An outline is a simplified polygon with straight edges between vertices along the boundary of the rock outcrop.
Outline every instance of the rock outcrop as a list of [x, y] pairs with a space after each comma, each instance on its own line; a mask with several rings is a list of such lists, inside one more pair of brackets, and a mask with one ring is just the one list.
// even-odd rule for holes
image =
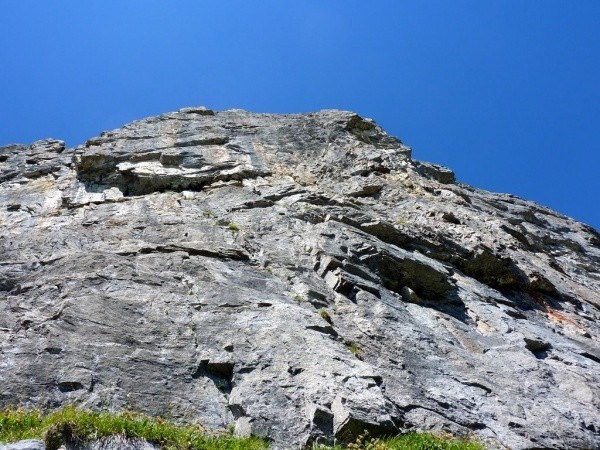
[[597, 448], [600, 444], [600, 235], [591, 227], [512, 195], [490, 193], [457, 183], [451, 170], [411, 159], [411, 150], [371, 121], [349, 112], [329, 111], [299, 115], [255, 114], [239, 110], [216, 112], [203, 108], [187, 109], [137, 121], [70, 149], [57, 139], [0, 148], [0, 405], [52, 408], [71, 403], [94, 409], [131, 409], [222, 429], [234, 424], [236, 433], [268, 436], [276, 448], [296, 448], [316, 441], [351, 440], [365, 429], [374, 435], [412, 428], [467, 433], [512, 448]]

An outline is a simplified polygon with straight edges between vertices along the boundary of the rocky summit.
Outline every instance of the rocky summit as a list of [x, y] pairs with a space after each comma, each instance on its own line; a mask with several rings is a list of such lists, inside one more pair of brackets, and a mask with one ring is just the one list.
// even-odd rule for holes
[[452, 170], [412, 159], [410, 149], [375, 123], [350, 112], [327, 110], [309, 114], [257, 114], [239, 110], [215, 112], [200, 106], [141, 120], [94, 138], [74, 149], [54, 139], [0, 147], [0, 406], [52, 408], [72, 404], [95, 410], [133, 410], [217, 429], [234, 428], [236, 434], [265, 435], [275, 448], [301, 448], [316, 443], [350, 441], [366, 430], [373, 436], [413, 429], [474, 435], [495, 448], [599, 448], [600, 442], [600, 234], [591, 227], [513, 195], [486, 192], [457, 182]]

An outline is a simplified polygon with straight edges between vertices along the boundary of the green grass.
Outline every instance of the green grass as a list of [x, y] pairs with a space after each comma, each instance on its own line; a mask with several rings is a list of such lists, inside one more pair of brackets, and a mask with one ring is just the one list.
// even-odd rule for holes
[[390, 450], [484, 450], [484, 446], [478, 442], [458, 439], [446, 436], [437, 436], [426, 433], [409, 433], [407, 434], [386, 440], [386, 444]]
[[319, 314], [321, 318], [322, 318], [330, 324], [334, 323], [330, 314], [326, 308], [320, 308], [318, 311]]
[[475, 441], [458, 439], [451, 436], [441, 435], [436, 435], [428, 433], [416, 433], [412, 432], [391, 438], [375, 439], [365, 435], [361, 436], [353, 443], [346, 446], [332, 446], [315, 445], [312, 450], [486, 450], [482, 443]]
[[[163, 450], [267, 450], [269, 446], [266, 440], [257, 437], [239, 438], [227, 433], [211, 434], [199, 425], [180, 426], [168, 421], [138, 413], [126, 412], [119, 414], [88, 411], [69, 406], [45, 414], [39, 410], [7, 409], [0, 412], [0, 442], [14, 442], [26, 439], [40, 439], [45, 441], [47, 450], [56, 450], [68, 439], [79, 441], [85, 441], [103, 437], [118, 435], [140, 439], [159, 444]], [[346, 446], [335, 446], [313, 445], [312, 450], [484, 450], [485, 446], [475, 441], [461, 440], [448, 436], [438, 436], [426, 433], [408, 433], [393, 438], [373, 439], [366, 434], [360, 437], [353, 443]]]
[[400, 216], [396, 218], [396, 222], [397, 224], [405, 226], [409, 224], [409, 220], [408, 220], [405, 218]]
[[227, 226], [229, 230], [233, 231], [234, 232], [239, 232], [240, 230], [239, 226], [235, 223], [233, 222], [229, 222]]
[[67, 407], [45, 414], [38, 410], [27, 411], [20, 409], [8, 409], [0, 412], [0, 442], [13, 442], [25, 439], [40, 439], [45, 441], [47, 450], [56, 450], [67, 439], [85, 441], [102, 437], [117, 435], [142, 439], [159, 444], [164, 450], [257, 450], [268, 449], [268, 443], [264, 440], [256, 437], [240, 438], [225, 433], [219, 434], [209, 434], [207, 430], [197, 425], [180, 426], [159, 418], [153, 418], [142, 414], [126, 412], [121, 414], [101, 413], [83, 410], [72, 407]]
[[355, 357], [359, 359], [362, 359], [364, 355], [364, 351], [363, 350], [356, 342], [350, 341], [346, 343], [346, 346]]

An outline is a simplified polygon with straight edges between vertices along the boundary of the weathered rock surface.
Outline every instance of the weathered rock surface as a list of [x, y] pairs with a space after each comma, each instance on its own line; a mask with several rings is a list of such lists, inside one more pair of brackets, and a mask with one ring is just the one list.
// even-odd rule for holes
[[412, 160], [410, 150], [371, 121], [348, 112], [330, 111], [301, 115], [275, 115], [191, 108], [127, 124], [71, 150], [55, 139], [0, 148], [0, 404], [51, 408], [73, 403], [96, 409], [132, 409], [223, 429], [234, 423], [236, 433], [269, 436], [277, 448], [289, 448], [332, 439], [351, 439], [366, 428], [374, 435], [410, 428], [472, 434], [510, 448], [596, 448], [600, 446], [600, 235], [590, 227], [538, 205], [510, 195], [490, 193], [457, 183], [451, 170]]
[[[120, 435], [113, 436], [81, 442], [67, 442], [60, 446], [58, 450], [159, 450], [159, 446], [140, 439], [130, 439]], [[0, 450], [50, 450], [46, 446], [43, 441], [30, 439], [4, 445], [0, 444]]]
[[140, 439], [131, 439], [118, 435], [115, 436], [107, 437], [85, 442], [69, 442], [64, 445], [64, 450], [160, 450], [159, 446]]
[[38, 440], [29, 439], [27, 440], [23, 440], [18, 442], [6, 444], [7, 445], [0, 444], [0, 450], [45, 450], [45, 446], [43, 442]]

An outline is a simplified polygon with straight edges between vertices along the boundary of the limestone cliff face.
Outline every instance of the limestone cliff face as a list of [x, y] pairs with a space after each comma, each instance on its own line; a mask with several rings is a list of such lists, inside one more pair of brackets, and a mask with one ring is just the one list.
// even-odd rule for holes
[[458, 183], [449, 169], [412, 160], [410, 149], [369, 120], [349, 112], [329, 111], [300, 115], [275, 115], [191, 108], [127, 124], [71, 150], [55, 139], [0, 148], [0, 404], [47, 407], [76, 403], [91, 408], [132, 409], [222, 428], [234, 423], [236, 432], [272, 437], [274, 447], [289, 448], [332, 439], [349, 439], [367, 428], [373, 435], [411, 428], [469, 433], [512, 448], [594, 448], [600, 446], [600, 234], [584, 224], [512, 195], [490, 193]]

